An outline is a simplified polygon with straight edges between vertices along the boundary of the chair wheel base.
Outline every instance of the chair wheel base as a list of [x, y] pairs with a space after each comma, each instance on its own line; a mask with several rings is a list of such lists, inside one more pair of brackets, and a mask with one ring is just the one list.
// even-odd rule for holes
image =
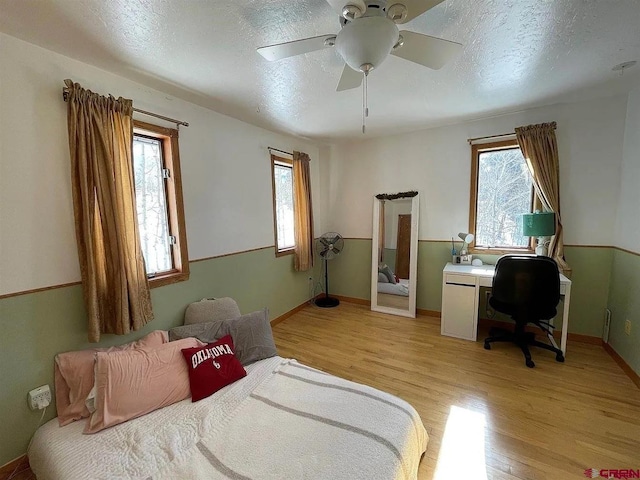
[[563, 363], [565, 360], [563, 354], [558, 353], [556, 356], [556, 361], [559, 362]]
[[484, 349], [489, 350], [491, 349], [491, 345], [487, 342], [485, 342], [484, 345]]
[[527, 359], [525, 363], [528, 368], [533, 368], [535, 367], [535, 363], [532, 360], [528, 359]]

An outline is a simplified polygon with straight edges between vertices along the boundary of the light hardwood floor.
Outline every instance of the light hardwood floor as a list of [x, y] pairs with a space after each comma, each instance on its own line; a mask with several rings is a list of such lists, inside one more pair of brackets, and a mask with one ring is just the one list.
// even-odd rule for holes
[[[487, 332], [481, 332], [476, 343], [440, 336], [440, 319], [422, 316], [412, 319], [371, 312], [367, 306], [343, 303], [337, 308], [325, 309], [309, 306], [274, 327], [274, 334], [279, 354], [342, 377], [372, 386], [399, 396], [413, 405], [419, 413], [430, 436], [428, 448], [420, 467], [419, 479], [533, 479], [538, 480], [585, 479], [584, 470], [588, 468], [640, 469], [640, 391], [601, 346], [569, 342], [566, 363], [556, 363], [553, 353], [532, 349], [535, 368], [527, 368], [520, 350], [514, 345], [501, 344], [486, 352], [481, 342]], [[460, 420], [466, 425], [461, 431], [458, 427]]]

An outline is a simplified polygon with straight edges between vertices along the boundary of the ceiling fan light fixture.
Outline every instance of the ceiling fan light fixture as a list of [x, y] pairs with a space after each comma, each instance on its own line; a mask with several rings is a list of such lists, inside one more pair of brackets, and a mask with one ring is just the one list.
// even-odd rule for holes
[[395, 23], [402, 23], [406, 19], [407, 15], [407, 7], [402, 4], [394, 4], [387, 9], [387, 17]]
[[352, 21], [363, 16], [364, 12], [358, 5], [348, 4], [343, 7], [342, 11], [342, 15], [345, 20]]
[[396, 24], [386, 17], [377, 16], [373, 17], [363, 17], [344, 26], [337, 36], [335, 46], [338, 52], [349, 66], [356, 71], [361, 71], [361, 65], [369, 64], [374, 68], [378, 67], [388, 55], [398, 40], [399, 33]]

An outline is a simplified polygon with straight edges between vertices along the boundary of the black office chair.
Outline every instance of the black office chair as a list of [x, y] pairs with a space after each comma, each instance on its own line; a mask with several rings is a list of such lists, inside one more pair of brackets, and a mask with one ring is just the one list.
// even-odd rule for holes
[[[489, 337], [484, 340], [484, 348], [490, 350], [492, 342], [512, 342], [520, 347], [525, 357], [527, 367], [533, 368], [534, 366], [528, 346], [532, 345], [555, 352], [557, 362], [564, 362], [563, 352], [557, 347], [553, 338], [553, 325], [549, 322], [557, 313], [556, 308], [560, 299], [560, 281], [558, 267], [554, 260], [548, 257], [540, 256], [505, 255], [497, 261], [489, 304], [494, 310], [510, 315], [516, 324], [514, 331], [496, 328], [492, 328]], [[533, 332], [526, 332], [525, 328], [528, 323], [535, 324], [546, 333], [552, 345], [537, 341]]]

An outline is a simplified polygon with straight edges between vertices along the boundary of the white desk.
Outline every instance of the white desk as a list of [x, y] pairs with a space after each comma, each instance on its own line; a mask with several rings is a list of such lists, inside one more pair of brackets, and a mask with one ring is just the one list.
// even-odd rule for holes
[[[477, 339], [477, 329], [480, 287], [491, 287], [496, 266], [492, 265], [475, 266], [447, 263], [443, 271], [442, 305], [441, 334], [474, 341]], [[571, 280], [560, 273], [560, 293], [563, 298], [563, 319], [561, 335], [561, 350], [566, 356], [566, 351], [571, 285]]]

